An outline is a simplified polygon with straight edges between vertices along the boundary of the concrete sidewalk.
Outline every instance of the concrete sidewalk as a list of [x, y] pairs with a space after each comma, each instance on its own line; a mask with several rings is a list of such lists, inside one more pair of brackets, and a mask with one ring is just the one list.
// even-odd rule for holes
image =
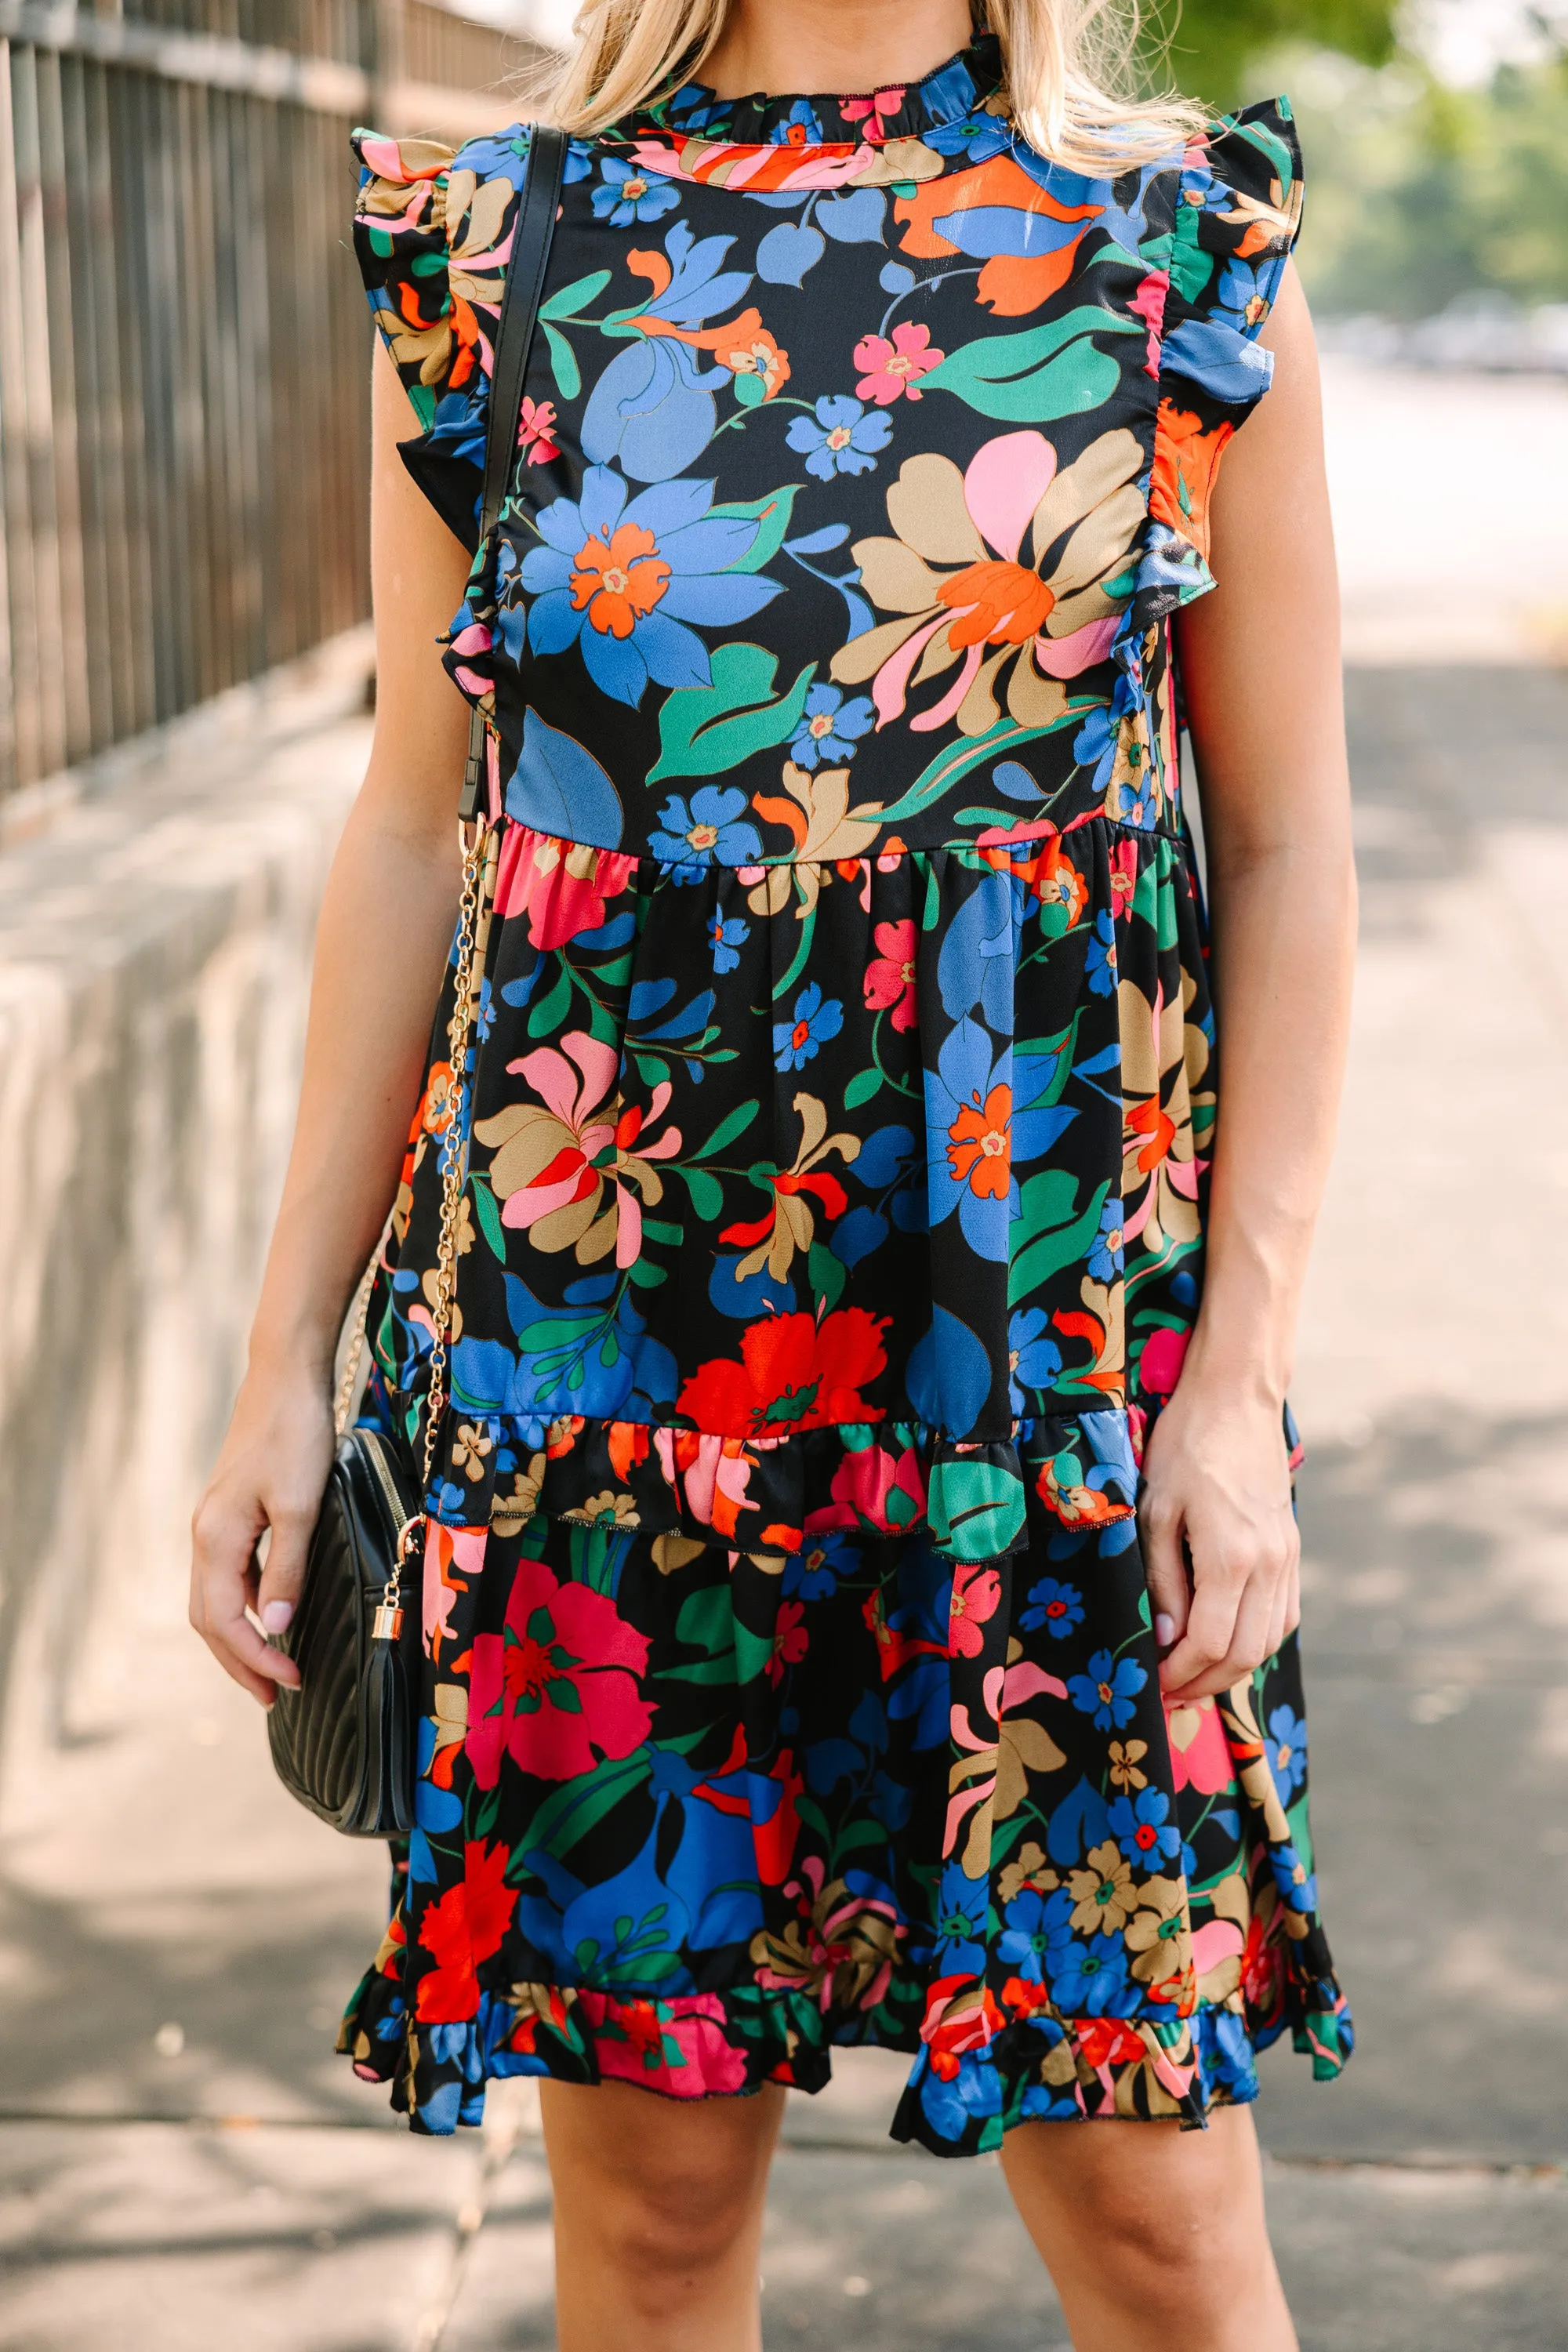
[[[1568, 1282], [1558, 1236], [1568, 1196], [1567, 677], [1503, 668], [1352, 675], [1352, 720], [1366, 909], [1346, 1129], [1306, 1316], [1298, 1397], [1311, 1458], [1303, 1484], [1314, 1781], [1328, 1918], [1363, 2039], [1347, 2078], [1328, 2089], [1274, 2053], [1260, 2108], [1277, 2241], [1307, 2352], [1559, 2352], [1568, 2334], [1568, 2013], [1560, 1959], [1568, 1934]], [[336, 2009], [377, 1938], [384, 1898], [381, 1854], [331, 1838], [275, 1788], [254, 1708], [212, 1671], [184, 1625], [183, 1564], [174, 1558], [141, 1589], [104, 1599], [85, 1631], [58, 1747], [21, 1727], [0, 1785], [0, 1976], [6, 2014], [0, 2092], [0, 2345], [9, 2352], [517, 2352], [551, 2344], [547, 2188], [525, 2087], [494, 2100], [490, 2128], [451, 2144], [413, 2141], [330, 2052]], [[831, 2094], [793, 2102], [766, 2252], [767, 2343], [884, 2352], [1044, 2352], [1066, 2333], [993, 2163], [941, 2166], [885, 2139], [902, 2063], [865, 2056], [844, 2065]]]

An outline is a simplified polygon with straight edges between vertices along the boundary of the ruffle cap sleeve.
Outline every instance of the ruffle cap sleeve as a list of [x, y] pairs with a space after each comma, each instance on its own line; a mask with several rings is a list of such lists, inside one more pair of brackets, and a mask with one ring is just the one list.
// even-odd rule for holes
[[355, 131], [351, 142], [362, 170], [354, 222], [354, 246], [374, 317], [420, 421], [419, 437], [399, 445], [404, 464], [451, 530], [471, 551], [478, 543], [493, 339], [528, 151], [529, 131], [521, 129], [473, 140], [456, 152], [432, 140], [394, 140], [368, 130]]
[[1210, 498], [1223, 450], [1269, 387], [1274, 356], [1258, 343], [1301, 224], [1303, 184], [1299, 142], [1288, 99], [1281, 98], [1247, 108], [1189, 147], [1183, 162], [1173, 226], [1159, 362], [1159, 409], [1150, 512], [1192, 546], [1207, 571]]

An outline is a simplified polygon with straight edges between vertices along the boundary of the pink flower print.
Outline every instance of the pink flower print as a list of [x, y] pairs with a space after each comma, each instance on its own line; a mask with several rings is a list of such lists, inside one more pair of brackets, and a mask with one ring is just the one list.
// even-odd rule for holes
[[1174, 1790], [1178, 1791], [1189, 1787], [1205, 1795], [1215, 1795], [1232, 1787], [1236, 1770], [1220, 1714], [1211, 1695], [1165, 1707]]
[[672, 2097], [694, 2099], [737, 2093], [745, 2085], [745, 2054], [730, 2041], [722, 2002], [715, 1994], [689, 1995], [668, 2000], [622, 2000], [586, 1990], [578, 1996], [580, 2011], [595, 2031], [595, 2054], [602, 2075], [655, 2088]]
[[543, 949], [558, 948], [585, 932], [602, 928], [606, 919], [606, 901], [623, 894], [637, 863], [636, 856], [569, 843], [520, 825], [508, 828], [498, 862], [494, 910], [500, 919], [527, 913], [531, 943]]
[[1155, 379], [1159, 377], [1164, 308], [1170, 287], [1169, 272], [1162, 270], [1149, 273], [1142, 280], [1129, 305], [1132, 312], [1143, 320], [1148, 329], [1147, 352], [1144, 373]]
[[580, 1264], [594, 1264], [613, 1251], [620, 1267], [635, 1264], [642, 1248], [642, 1202], [657, 1203], [662, 1197], [662, 1181], [652, 1161], [673, 1157], [682, 1147], [679, 1129], [644, 1138], [642, 1130], [662, 1118], [673, 1091], [668, 1079], [654, 1088], [647, 1109], [609, 1097], [620, 1066], [615, 1049], [579, 1030], [562, 1038], [563, 1052], [544, 1046], [506, 1066], [526, 1081], [536, 1100], [514, 1103], [474, 1126], [475, 1139], [495, 1152], [489, 1173], [505, 1226], [531, 1230], [535, 1246], [550, 1252], [573, 1248]]
[[547, 1564], [524, 1558], [517, 1563], [501, 1633], [478, 1633], [473, 1641], [466, 1752], [480, 1788], [495, 1787], [504, 1751], [521, 1771], [544, 1780], [564, 1780], [634, 1753], [648, 1737], [654, 1708], [641, 1695], [638, 1679], [647, 1665], [648, 1640], [622, 1619], [610, 1598], [579, 1583], [560, 1583]]
[[1138, 856], [1136, 844], [1124, 838], [1119, 842], [1110, 860], [1111, 911], [1115, 921], [1124, 920], [1130, 913], [1138, 878]]
[[916, 925], [911, 918], [877, 924], [874, 941], [881, 953], [868, 964], [864, 979], [864, 997], [868, 1009], [890, 1011], [893, 1029], [902, 1032], [914, 1028], [917, 1021], [916, 967]]
[[525, 395], [521, 404], [518, 448], [527, 452], [529, 464], [540, 464], [552, 461], [561, 455], [554, 438], [558, 422], [553, 404], [548, 400], [539, 403]]
[[806, 1515], [805, 1533], [830, 1528], [858, 1528], [900, 1534], [925, 1518], [928, 1497], [917, 1452], [908, 1447], [900, 1454], [875, 1444], [846, 1454], [832, 1480], [830, 1505]]
[[858, 395], [885, 408], [903, 394], [915, 401], [922, 397], [915, 380], [936, 367], [945, 356], [942, 351], [931, 348], [927, 326], [901, 321], [894, 329], [890, 340], [877, 334], [865, 335], [854, 348], [855, 364], [864, 372], [856, 385]]
[[848, 99], [842, 102], [841, 110], [844, 120], [862, 123], [861, 138], [866, 144], [878, 145], [883, 143], [887, 135], [885, 118], [896, 116], [902, 108], [906, 94], [903, 86], [882, 89], [869, 97]]
[[984, 1645], [984, 1625], [996, 1612], [1002, 1590], [997, 1570], [975, 1562], [960, 1563], [955, 1571], [952, 1595], [949, 1628], [949, 1652], [952, 1656], [979, 1657]]

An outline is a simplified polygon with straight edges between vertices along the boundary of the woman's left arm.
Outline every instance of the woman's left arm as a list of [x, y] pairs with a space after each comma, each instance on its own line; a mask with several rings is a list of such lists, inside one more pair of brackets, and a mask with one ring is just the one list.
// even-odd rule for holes
[[1181, 616], [1177, 646], [1200, 783], [1213, 929], [1213, 971], [1221, 1076], [1202, 1306], [1178, 1385], [1150, 1434], [1140, 1512], [1167, 1700], [1226, 1690], [1274, 1651], [1299, 1620], [1299, 1551], [1282, 1419], [1300, 1295], [1334, 1135], [1346, 1044], [1355, 926], [1355, 891], [1343, 727], [1337, 583], [1323, 456], [1317, 355], [1305, 299], [1292, 268], [1261, 340], [1275, 354], [1274, 385], [1226, 454], [1213, 496], [1211, 562], [1219, 586]]

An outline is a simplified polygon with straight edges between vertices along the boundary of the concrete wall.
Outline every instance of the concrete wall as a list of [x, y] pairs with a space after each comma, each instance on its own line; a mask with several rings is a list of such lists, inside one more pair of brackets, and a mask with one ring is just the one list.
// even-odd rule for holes
[[99, 1633], [132, 1622], [153, 1563], [184, 1549], [185, 1521], [227, 1417], [292, 1122], [315, 917], [331, 855], [368, 751], [366, 634], [358, 631], [257, 688], [241, 688], [136, 748], [137, 772], [84, 776], [82, 795], [39, 838], [13, 844], [0, 859], [0, 1749], [26, 1736], [70, 1742], [75, 1696]]

